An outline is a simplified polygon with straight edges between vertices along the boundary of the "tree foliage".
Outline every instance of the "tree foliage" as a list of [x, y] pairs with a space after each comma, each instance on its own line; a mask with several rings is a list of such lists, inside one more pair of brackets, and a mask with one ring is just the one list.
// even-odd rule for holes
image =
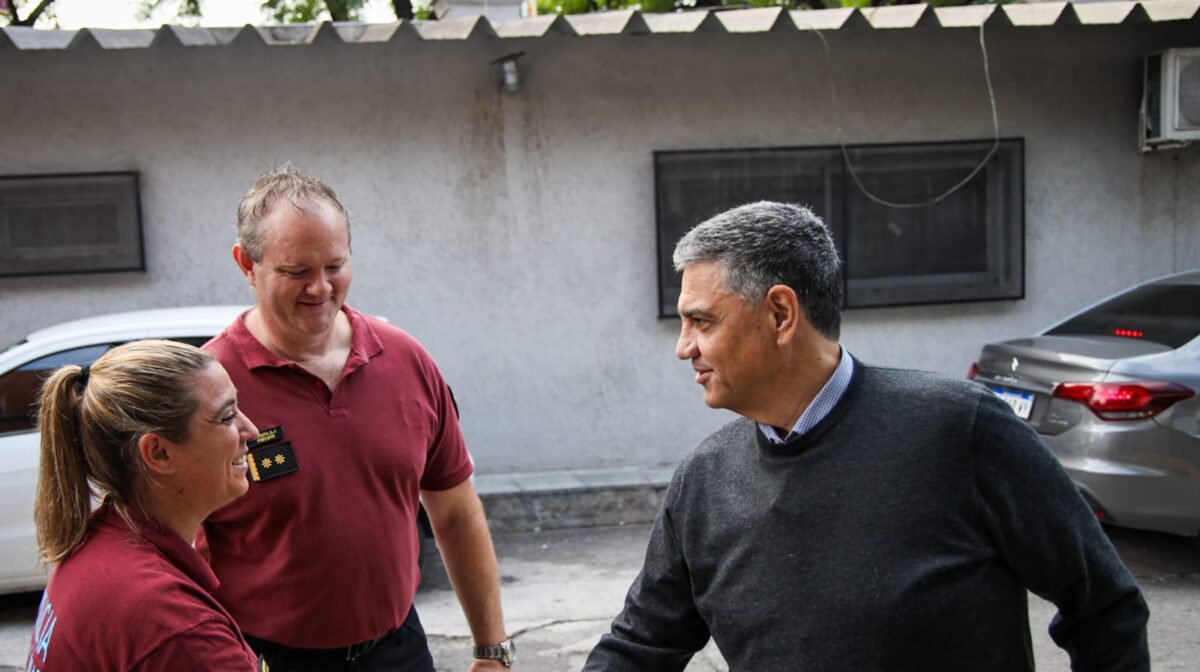
[[[268, 20], [280, 23], [304, 23], [321, 21], [327, 18], [336, 21], [359, 21], [361, 9], [367, 0], [243, 0], [248, 3], [257, 2]], [[198, 18], [203, 16], [202, 0], [142, 0], [138, 15], [144, 19], [161, 10], [175, 15], [181, 18]]]
[[[264, 18], [269, 22], [288, 23], [316, 22], [328, 19], [335, 21], [357, 21], [362, 19], [362, 9], [369, 0], [242, 0], [248, 4], [256, 4], [262, 9]], [[38, 20], [53, 16], [54, 0], [0, 0], [0, 25], [33, 26]], [[154, 16], [159, 15], [183, 19], [200, 19], [203, 15], [203, 0], [140, 0], [135, 15], [142, 20], [147, 20]], [[415, 10], [419, 18], [433, 18], [428, 0], [391, 0], [391, 4], [397, 18], [413, 19]]]
[[[537, 0], [538, 14], [574, 14], [623, 9], [634, 9], [648, 13], [670, 12], [679, 9], [706, 8], [784, 7], [790, 9], [808, 8], [813, 9], [911, 4], [916, 0]], [[368, 0], [243, 0], [258, 3], [269, 21], [284, 23], [301, 23], [325, 20], [344, 21], [361, 21], [361, 11]], [[33, 26], [38, 19], [52, 14], [54, 0], [0, 0], [0, 25]], [[200, 18], [203, 14], [203, 0], [140, 0], [139, 17], [145, 20], [161, 10], [180, 18]], [[396, 17], [404, 19], [419, 19], [434, 18], [430, 5], [432, 0], [391, 0]], [[924, 0], [931, 6], [943, 6], [993, 3], [1004, 4], [1010, 0]]]
[[152, 14], [161, 8], [166, 5], [176, 5], [175, 14], [180, 17], [188, 17], [197, 18], [202, 15], [200, 0], [141, 0], [137, 13], [138, 18], [145, 20], [151, 18]]
[[54, 0], [0, 0], [0, 25], [25, 26], [30, 27], [50, 9]]
[[[635, 9], [648, 13], [670, 12], [677, 9], [718, 8], [782, 7], [789, 9], [822, 9], [846, 7], [862, 8], [887, 5], [914, 4], [918, 0], [537, 0], [538, 14], [575, 14], [622, 9]], [[1008, 0], [922, 0], [932, 6], [952, 6], [976, 4], [1002, 4]]]
[[367, 0], [263, 0], [262, 7], [272, 19], [281, 23], [309, 23], [324, 19], [323, 12], [327, 12], [330, 19], [334, 21], [354, 21], [360, 19], [360, 10]]
[[[358, 21], [362, 19], [362, 9], [368, 0], [243, 0], [248, 3], [258, 3], [268, 21], [279, 23], [311, 23], [325, 20], [340, 21]], [[203, 16], [202, 0], [141, 0], [140, 17], [145, 18], [162, 9], [170, 13], [173, 6], [175, 9], [174, 14], [181, 18], [198, 18]], [[392, 0], [392, 6], [397, 18], [413, 18], [413, 7], [410, 0]]]

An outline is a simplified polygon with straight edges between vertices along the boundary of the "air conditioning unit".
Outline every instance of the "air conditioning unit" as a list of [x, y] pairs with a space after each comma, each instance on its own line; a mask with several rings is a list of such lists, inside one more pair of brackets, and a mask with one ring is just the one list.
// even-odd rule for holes
[[1200, 48], [1166, 50], [1146, 57], [1144, 64], [1143, 94], [1139, 136], [1142, 151], [1181, 146], [1200, 140]]

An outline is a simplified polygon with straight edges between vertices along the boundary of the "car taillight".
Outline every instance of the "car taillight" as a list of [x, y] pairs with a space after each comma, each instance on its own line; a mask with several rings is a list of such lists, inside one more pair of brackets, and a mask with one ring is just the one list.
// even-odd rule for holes
[[972, 380], [972, 381], [976, 379], [979, 369], [977, 362], [973, 362], [970, 366], [966, 375], [967, 379]]
[[1153, 417], [1177, 402], [1192, 397], [1195, 393], [1190, 389], [1174, 383], [1154, 381], [1139, 381], [1119, 383], [1063, 383], [1056, 386], [1053, 392], [1054, 397], [1083, 404], [1089, 407], [1100, 419], [1113, 421], [1135, 420]]

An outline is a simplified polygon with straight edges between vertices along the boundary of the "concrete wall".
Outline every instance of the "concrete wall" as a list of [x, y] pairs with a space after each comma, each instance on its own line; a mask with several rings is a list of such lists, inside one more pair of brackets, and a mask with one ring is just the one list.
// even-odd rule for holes
[[[250, 301], [250, 294], [229, 256], [235, 203], [262, 168], [287, 160], [338, 188], [353, 218], [355, 280], [349, 301], [412, 332], [434, 353], [460, 399], [466, 433], [481, 472], [672, 463], [730, 415], [705, 408], [687, 367], [672, 356], [678, 321], [657, 319], [652, 150], [832, 144], [836, 135], [821, 43], [811, 34], [703, 35], [572, 37], [353, 45], [177, 47], [126, 50], [0, 51], [0, 174], [141, 170], [147, 273], [0, 279], [0, 342], [11, 342], [33, 329], [81, 316], [144, 307]], [[1194, 22], [1106, 28], [989, 28], [987, 38], [1003, 136], [1026, 138], [1026, 299], [1018, 301], [848, 311], [842, 342], [865, 361], [963, 374], [983, 342], [1026, 334], [1089, 302], [1146, 277], [1200, 266], [1200, 148], [1142, 156], [1134, 149], [1141, 55], [1160, 48], [1200, 44]], [[828, 33], [847, 143], [988, 138], [991, 122], [975, 29], [847, 30]], [[521, 94], [503, 95], [492, 58], [523, 49]]]

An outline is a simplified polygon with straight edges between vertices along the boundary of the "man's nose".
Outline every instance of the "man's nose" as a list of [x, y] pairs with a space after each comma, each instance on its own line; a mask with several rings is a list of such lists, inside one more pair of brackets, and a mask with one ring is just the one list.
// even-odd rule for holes
[[693, 358], [698, 355], [694, 339], [687, 328], [683, 327], [680, 332], [676, 347], [676, 357], [682, 360], [688, 360]]
[[321, 295], [330, 290], [331, 283], [327, 274], [322, 272], [315, 276], [313, 280], [308, 285], [306, 289], [310, 295]]

